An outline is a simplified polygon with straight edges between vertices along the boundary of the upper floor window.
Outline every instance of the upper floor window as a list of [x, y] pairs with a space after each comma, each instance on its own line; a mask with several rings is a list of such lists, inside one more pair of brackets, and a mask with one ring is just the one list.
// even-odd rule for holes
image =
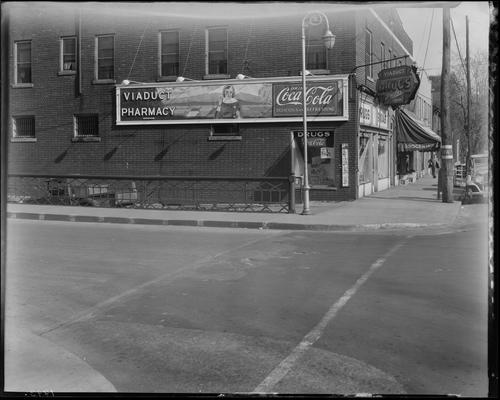
[[160, 72], [160, 76], [179, 76], [179, 31], [164, 31], [160, 33], [160, 57], [161, 61]]
[[76, 55], [76, 47], [77, 49], [76, 37], [62, 37], [60, 40], [60, 72], [72, 72], [76, 71], [76, 64], [77, 60]]
[[208, 75], [217, 74], [228, 74], [228, 42], [227, 29], [224, 27], [219, 27], [217, 28], [211, 28], [207, 29], [206, 43], [207, 47], [207, 60], [206, 71]]
[[373, 49], [372, 45], [373, 39], [372, 32], [367, 29], [365, 31], [365, 64], [367, 64], [366, 69], [366, 76], [372, 78], [373, 76], [373, 65], [371, 65], [373, 62]]
[[114, 80], [114, 35], [102, 35], [96, 37], [96, 70], [95, 72], [97, 80]]
[[35, 116], [18, 116], [13, 118], [13, 138], [35, 138]]
[[326, 58], [327, 50], [321, 38], [314, 39], [310, 38], [312, 39], [308, 39], [307, 45], [306, 58], [306, 69], [312, 70], [327, 69], [327, 56]]
[[19, 41], [15, 43], [14, 59], [15, 67], [15, 76], [14, 80], [15, 84], [32, 84], [32, 73], [31, 50], [31, 41]]

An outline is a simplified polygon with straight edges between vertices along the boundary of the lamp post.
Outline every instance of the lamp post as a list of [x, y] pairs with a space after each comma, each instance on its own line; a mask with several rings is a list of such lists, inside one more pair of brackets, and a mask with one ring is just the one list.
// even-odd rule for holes
[[303, 122], [304, 154], [304, 170], [303, 193], [303, 210], [302, 215], [308, 215], [311, 213], [309, 205], [309, 191], [310, 189], [308, 175], [308, 152], [307, 117], [307, 107], [306, 96], [307, 92], [306, 83], [306, 75], [310, 73], [306, 69], [306, 37], [305, 35], [306, 27], [311, 26], [317, 26], [324, 20], [326, 24], [326, 29], [325, 33], [322, 37], [324, 45], [328, 49], [332, 49], [335, 42], [335, 37], [330, 30], [328, 19], [325, 14], [319, 11], [311, 11], [302, 19], [302, 87], [303, 91], [302, 95], [303, 109]]

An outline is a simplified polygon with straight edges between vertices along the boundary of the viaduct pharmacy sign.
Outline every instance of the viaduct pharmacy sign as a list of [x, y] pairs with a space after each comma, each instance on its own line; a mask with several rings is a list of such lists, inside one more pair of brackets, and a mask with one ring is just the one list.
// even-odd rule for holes
[[379, 101], [386, 106], [396, 106], [408, 104], [413, 100], [420, 84], [420, 80], [416, 72], [416, 67], [412, 66], [400, 66], [382, 70], [378, 73], [378, 78], [376, 86], [376, 91]]
[[[300, 80], [287, 77], [281, 78], [214, 81], [206, 82], [134, 84], [116, 86], [116, 125], [187, 124], [271, 122], [302, 121], [302, 102], [303, 92]], [[308, 78], [306, 98], [308, 121], [348, 121], [348, 75]]]

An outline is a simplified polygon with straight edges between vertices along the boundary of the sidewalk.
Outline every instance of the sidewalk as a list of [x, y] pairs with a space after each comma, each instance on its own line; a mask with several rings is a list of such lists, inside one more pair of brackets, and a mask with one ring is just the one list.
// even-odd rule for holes
[[451, 224], [457, 218], [461, 204], [455, 194], [455, 203], [445, 203], [437, 199], [437, 179], [426, 176], [413, 183], [391, 188], [354, 201], [334, 202], [310, 202], [311, 215], [301, 215], [302, 205], [298, 203], [295, 214], [277, 213], [256, 213], [201, 211], [190, 211], [86, 207], [16, 204], [7, 204], [7, 214], [8, 218], [85, 222], [122, 223], [127, 224], [166, 225], [208, 227], [220, 227], [266, 229], [333, 231], [354, 231], [358, 230], [412, 228], [431, 226], [439, 227]]

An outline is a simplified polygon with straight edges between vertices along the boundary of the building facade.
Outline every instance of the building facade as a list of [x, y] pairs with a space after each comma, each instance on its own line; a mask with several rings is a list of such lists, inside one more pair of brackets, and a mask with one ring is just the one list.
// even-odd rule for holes
[[[209, 181], [232, 182], [254, 180], [250, 202], [272, 201], [273, 192], [264, 188], [274, 180], [286, 186], [276, 196], [295, 196], [300, 203], [300, 188], [304, 172], [304, 142], [301, 81], [302, 64], [301, 27], [305, 13], [288, 13], [283, 16], [205, 18], [201, 15], [180, 15], [169, 12], [167, 2], [142, 9], [132, 3], [118, 10], [109, 3], [96, 3], [91, 6], [48, 3], [9, 3], [1, 7], [7, 13], [9, 50], [8, 68], [9, 112], [8, 173], [12, 175], [57, 175], [146, 179], [204, 182], [197, 191], [205, 192], [207, 202], [223, 201], [220, 186], [210, 186]], [[412, 43], [395, 11], [378, 11], [366, 9], [324, 10], [336, 39], [334, 48], [328, 51], [321, 42], [325, 21], [307, 28], [306, 49], [308, 123], [308, 166], [311, 200], [341, 201], [352, 200], [399, 183], [394, 110], [378, 103], [375, 91], [378, 71], [411, 62]], [[161, 198], [168, 195], [155, 190], [159, 203], [166, 204]], [[415, 161], [415, 167], [425, 169], [421, 161]]]

